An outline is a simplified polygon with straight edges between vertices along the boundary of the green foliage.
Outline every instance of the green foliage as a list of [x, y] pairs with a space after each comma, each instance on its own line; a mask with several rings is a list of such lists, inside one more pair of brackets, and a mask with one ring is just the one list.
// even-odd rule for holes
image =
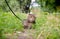
[[[32, 26], [34, 27], [32, 28], [36, 28], [33, 30], [36, 30], [36, 34], [34, 31], [34, 36], [35, 38], [40, 39], [41, 37], [45, 39], [59, 39], [60, 37], [60, 14], [55, 14], [57, 13], [50, 14], [47, 12], [39, 12], [35, 14], [38, 15], [36, 20], [36, 24]], [[3, 12], [1, 9], [0, 14], [0, 35], [2, 39], [4, 39], [6, 36], [3, 34], [13, 33], [17, 31], [22, 31], [23, 30], [23, 26], [20, 20], [19, 20], [10, 12]], [[22, 19], [25, 19], [26, 18], [26, 14], [22, 13], [15, 13], [16, 15]], [[37, 37], [35, 37], [35, 36], [36, 36]]]
[[17, 11], [21, 11], [18, 9], [20, 9], [19, 5], [17, 1], [18, 0], [12, 0], [8, 1], [8, 2], [12, 10], [16, 12]]
[[[25, 9], [27, 5], [30, 7], [31, 0], [23, 0], [21, 3], [21, 0], [7, 0], [8, 3], [12, 10], [16, 12], [17, 11], [21, 12], [19, 11], [26, 12], [26, 11], [29, 12], [29, 10], [25, 10]], [[0, 7], [1, 7], [3, 11], [8, 11], [6, 12], [10, 11], [6, 3], [5, 4], [5, 0], [0, 0]]]
[[0, 39], [6, 39], [6, 36], [4, 34], [4, 29], [0, 27]]
[[37, 0], [37, 2], [41, 5], [41, 9], [44, 11], [48, 12], [52, 12], [56, 10], [55, 1], [56, 0]]
[[30, 7], [31, 1], [32, 0], [18, 0], [20, 6], [20, 10], [23, 12], [28, 13], [29, 12], [29, 8], [28, 11], [26, 8], [27, 6]]
[[36, 19], [36, 29], [40, 29], [41, 26], [47, 21], [46, 16], [42, 15], [42, 16]]
[[0, 0], [0, 7], [3, 11], [6, 10], [6, 6], [7, 7], [4, 1], [5, 0]]
[[5, 32], [9, 33], [7, 32], [13, 32], [17, 30], [22, 30], [23, 28], [22, 29], [22, 25], [21, 21], [16, 18], [12, 13], [8, 12], [9, 13], [5, 12], [1, 12], [0, 15], [0, 27], [4, 29], [4, 33]]
[[[35, 28], [37, 32], [36, 31], [36, 35], [35, 33], [37, 39], [42, 39], [40, 38], [45, 39], [59, 39], [60, 37], [60, 30], [59, 25], [60, 27], [59, 22], [60, 24], [60, 18], [56, 18], [59, 17], [60, 17], [60, 16], [55, 13], [56, 14], [48, 14], [47, 12], [43, 12], [42, 14], [42, 12], [38, 15], [41, 15], [37, 18], [36, 23], [37, 21], [36, 26]], [[58, 14], [59, 14], [59, 13], [58, 12]], [[56, 17], [56, 15], [57, 15], [57, 16]], [[56, 21], [56, 19], [57, 19], [57, 20]]]
[[[21, 11], [19, 9], [19, 5], [17, 1], [18, 0], [7, 0], [9, 5], [13, 11]], [[6, 0], [0, 0], [0, 7], [1, 7], [3, 11], [10, 11], [5, 1]]]

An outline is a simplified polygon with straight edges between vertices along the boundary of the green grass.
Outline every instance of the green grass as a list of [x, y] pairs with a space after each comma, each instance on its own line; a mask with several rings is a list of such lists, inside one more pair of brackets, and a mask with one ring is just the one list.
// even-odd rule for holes
[[48, 14], [47, 12], [44, 12], [39, 14], [41, 16], [39, 17], [38, 17], [36, 21], [37, 21], [36, 25], [38, 25], [36, 28], [37, 32], [38, 31], [36, 35], [36, 38], [39, 39], [59, 39], [60, 37], [60, 18], [59, 14], [60, 16], [59, 12], [57, 15], [56, 13], [52, 14]]
[[[15, 17], [12, 13], [8, 12], [1, 12], [0, 15], [0, 27], [5, 29], [3, 30], [6, 32], [12, 32], [13, 29], [13, 31], [16, 30], [22, 30], [22, 24], [20, 20]], [[21, 18], [22, 18], [22, 17], [21, 16]]]
[[[40, 39], [42, 37], [43, 39], [60, 39], [60, 14], [53, 13], [53, 14], [48, 14], [48, 12], [38, 12], [38, 13], [36, 13], [37, 16], [36, 16], [37, 18], [36, 18], [36, 23], [34, 27], [35, 27], [36, 33], [34, 34], [34, 37], [36, 35], [36, 37], [35, 38]], [[11, 12], [2, 12], [2, 11], [0, 12], [0, 29], [4, 29], [1, 31], [3, 35], [3, 33], [12, 33], [16, 31], [22, 31], [23, 30], [23, 27], [22, 27], [23, 26], [21, 22], [19, 19], [17, 19]], [[16, 13], [17, 16], [20, 17], [21, 19], [26, 19], [26, 14], [23, 13]], [[0, 34], [1, 34], [1, 33]]]

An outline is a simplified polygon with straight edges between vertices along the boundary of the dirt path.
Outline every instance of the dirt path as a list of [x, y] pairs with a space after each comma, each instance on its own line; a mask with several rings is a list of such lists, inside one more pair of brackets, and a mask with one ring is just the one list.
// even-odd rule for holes
[[35, 31], [33, 30], [27, 30], [24, 32], [17, 31], [16, 33], [11, 34], [7, 34], [7, 39], [35, 39], [34, 36]]

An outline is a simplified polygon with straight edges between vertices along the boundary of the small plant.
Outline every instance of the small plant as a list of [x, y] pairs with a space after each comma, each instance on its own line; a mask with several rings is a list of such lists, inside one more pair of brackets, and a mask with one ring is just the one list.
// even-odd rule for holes
[[0, 39], [6, 39], [6, 37], [5, 36], [2, 28], [0, 28]]

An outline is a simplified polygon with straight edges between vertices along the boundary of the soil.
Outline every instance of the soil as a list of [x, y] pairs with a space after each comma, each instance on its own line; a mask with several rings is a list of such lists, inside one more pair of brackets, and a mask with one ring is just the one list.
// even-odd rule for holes
[[5, 39], [36, 39], [34, 38], [35, 30], [24, 30], [24, 32], [16, 31], [15, 33], [11, 34], [6, 34], [7, 38]]

